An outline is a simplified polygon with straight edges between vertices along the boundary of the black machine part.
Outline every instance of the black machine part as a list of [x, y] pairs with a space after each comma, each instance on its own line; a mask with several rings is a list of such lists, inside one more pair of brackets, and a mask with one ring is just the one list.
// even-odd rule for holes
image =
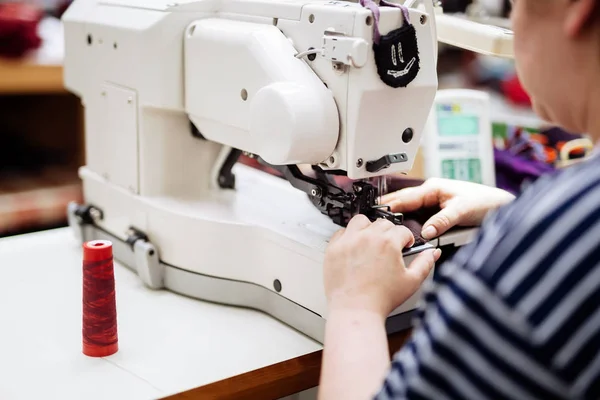
[[305, 176], [297, 165], [287, 165], [281, 166], [271, 165], [259, 159], [261, 163], [280, 172], [290, 183], [294, 187], [306, 193], [314, 205], [324, 214], [331, 218], [333, 222], [344, 228], [355, 215], [362, 214], [366, 216], [372, 221], [383, 218], [401, 226], [404, 216], [400, 213], [393, 213], [388, 206], [378, 205], [377, 200], [379, 195], [376, 187], [368, 182], [360, 181], [353, 182], [352, 192], [348, 192], [337, 186], [328, 174], [316, 165], [312, 167], [315, 172], [316, 177]]

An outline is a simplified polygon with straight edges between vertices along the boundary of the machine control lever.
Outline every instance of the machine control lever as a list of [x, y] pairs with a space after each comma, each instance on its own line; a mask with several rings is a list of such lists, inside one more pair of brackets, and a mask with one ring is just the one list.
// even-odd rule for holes
[[375, 173], [380, 171], [383, 169], [387, 168], [391, 165], [395, 163], [405, 162], [409, 160], [405, 153], [397, 153], [393, 154], [386, 155], [376, 160], [372, 161], [368, 161], [366, 164], [366, 169], [368, 172]]

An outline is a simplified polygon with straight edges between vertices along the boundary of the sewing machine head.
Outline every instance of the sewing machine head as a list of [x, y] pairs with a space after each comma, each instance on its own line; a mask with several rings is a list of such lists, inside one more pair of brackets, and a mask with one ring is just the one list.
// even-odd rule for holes
[[[316, 0], [204, 0], [170, 3], [166, 0], [101, 0], [75, 1], [64, 16], [66, 40], [65, 79], [67, 88], [81, 96], [86, 107], [87, 168], [115, 185], [140, 196], [201, 196], [209, 188], [231, 188], [230, 170], [238, 154], [245, 152], [282, 171], [294, 186], [306, 192], [320, 210], [342, 226], [356, 213], [402, 221], [376, 204], [378, 188], [363, 180], [383, 175], [410, 171], [437, 88], [437, 38], [433, 4], [426, 0], [425, 7], [400, 7], [382, 1], [380, 7], [342, 1]], [[350, 194], [334, 186], [327, 174], [344, 174], [358, 182]], [[298, 164], [314, 165], [317, 177], [307, 178], [299, 172]]]

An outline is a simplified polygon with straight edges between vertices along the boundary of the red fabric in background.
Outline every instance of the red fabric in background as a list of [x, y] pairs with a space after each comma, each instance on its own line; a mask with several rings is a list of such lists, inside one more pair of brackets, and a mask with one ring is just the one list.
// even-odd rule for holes
[[530, 97], [523, 88], [516, 74], [507, 79], [502, 82], [502, 90], [506, 98], [513, 103], [518, 105], [527, 106], [531, 106], [531, 101]]
[[0, 57], [18, 58], [23, 56], [31, 50], [41, 47], [42, 41], [38, 34], [38, 25], [44, 15], [42, 10], [30, 4], [18, 3], [8, 2], [10, 3], [0, 3]]

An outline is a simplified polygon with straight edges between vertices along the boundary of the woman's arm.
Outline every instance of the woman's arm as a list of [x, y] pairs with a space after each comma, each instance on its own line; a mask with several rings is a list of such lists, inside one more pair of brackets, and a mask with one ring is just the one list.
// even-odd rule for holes
[[423, 252], [406, 267], [403, 258], [403, 249], [414, 245], [414, 237], [407, 228], [382, 219], [372, 223], [364, 216], [360, 215], [351, 220], [347, 228], [338, 232], [331, 240], [325, 256], [324, 271], [324, 280], [329, 309], [327, 320], [320, 390], [320, 400], [339, 399], [366, 399], [374, 397], [385, 378], [390, 365], [385, 326], [385, 319], [398, 305], [404, 302], [417, 291], [430, 272], [441, 253], [438, 249]]
[[366, 310], [332, 309], [327, 322], [319, 396], [320, 400], [339, 399], [369, 399], [374, 397], [379, 390], [389, 369], [390, 363], [384, 319], [376, 313]]

